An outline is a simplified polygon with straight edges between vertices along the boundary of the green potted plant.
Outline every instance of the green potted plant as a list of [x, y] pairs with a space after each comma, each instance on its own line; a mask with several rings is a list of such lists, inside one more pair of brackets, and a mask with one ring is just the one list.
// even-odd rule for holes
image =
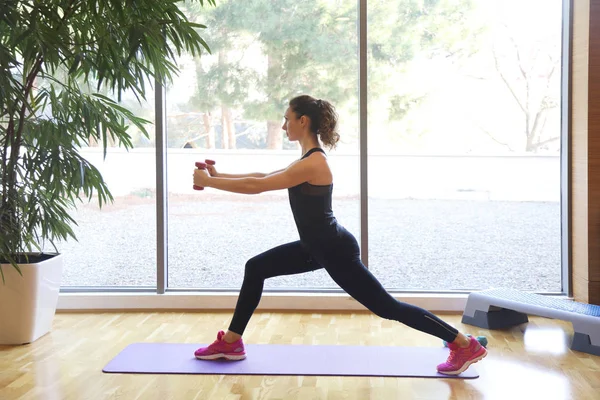
[[[103, 144], [105, 157], [108, 140], [128, 149], [133, 146], [127, 128], [133, 124], [147, 136], [143, 120], [103, 93], [110, 92], [113, 98], [120, 99], [125, 90], [141, 99], [145, 99], [145, 80], [155, 80], [166, 86], [177, 72], [176, 57], [183, 52], [196, 55], [209, 48], [197, 31], [202, 25], [190, 22], [178, 7], [177, 0], [75, 0], [17, 1], [2, 0], [0, 21], [0, 344], [19, 344], [32, 342], [50, 330], [56, 309], [62, 271], [62, 256], [54, 243], [69, 238], [76, 239], [72, 226], [77, 223], [69, 214], [81, 200], [91, 201], [96, 194], [100, 207], [113, 198], [99, 171], [81, 156], [79, 149], [94, 140]], [[215, 6], [215, 0], [197, 0], [203, 7], [205, 2]]]

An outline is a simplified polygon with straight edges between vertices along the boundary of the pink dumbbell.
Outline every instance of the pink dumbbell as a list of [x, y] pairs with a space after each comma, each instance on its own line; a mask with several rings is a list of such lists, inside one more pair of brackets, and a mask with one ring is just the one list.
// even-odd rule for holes
[[[208, 163], [210, 165], [214, 165], [217, 163], [216, 162], [212, 160], [206, 159], [205, 162], [196, 162], [195, 165], [197, 168], [202, 170], [206, 169]], [[205, 188], [199, 186], [193, 185], [193, 189], [196, 190], [202, 190]]]

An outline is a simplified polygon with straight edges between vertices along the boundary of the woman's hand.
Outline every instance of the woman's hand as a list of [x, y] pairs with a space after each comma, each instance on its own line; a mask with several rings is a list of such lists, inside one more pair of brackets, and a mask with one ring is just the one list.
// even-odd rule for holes
[[211, 177], [218, 177], [218, 173], [214, 165], [210, 164], [207, 163], [207, 164], [206, 168]]
[[203, 187], [207, 187], [210, 179], [210, 177], [207, 171], [208, 170], [196, 169], [194, 170], [193, 183], [196, 186]]

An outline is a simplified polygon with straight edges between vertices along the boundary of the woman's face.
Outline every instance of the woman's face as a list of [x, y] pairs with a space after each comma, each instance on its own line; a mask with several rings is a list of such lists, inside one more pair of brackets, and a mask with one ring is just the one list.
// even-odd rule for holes
[[284, 122], [282, 128], [286, 133], [288, 140], [293, 141], [298, 140], [302, 132], [302, 127], [301, 118], [302, 117], [298, 118], [296, 113], [289, 108], [288, 108], [284, 115]]

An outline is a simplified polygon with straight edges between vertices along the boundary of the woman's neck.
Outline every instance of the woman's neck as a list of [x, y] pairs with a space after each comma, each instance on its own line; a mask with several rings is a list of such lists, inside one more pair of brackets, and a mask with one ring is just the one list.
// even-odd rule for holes
[[318, 141], [315, 135], [314, 140], [311, 136], [311, 138], [307, 138], [307, 140], [303, 141], [300, 142], [302, 151], [302, 155], [303, 155], [311, 149], [317, 147], [321, 147], [319, 142]]

